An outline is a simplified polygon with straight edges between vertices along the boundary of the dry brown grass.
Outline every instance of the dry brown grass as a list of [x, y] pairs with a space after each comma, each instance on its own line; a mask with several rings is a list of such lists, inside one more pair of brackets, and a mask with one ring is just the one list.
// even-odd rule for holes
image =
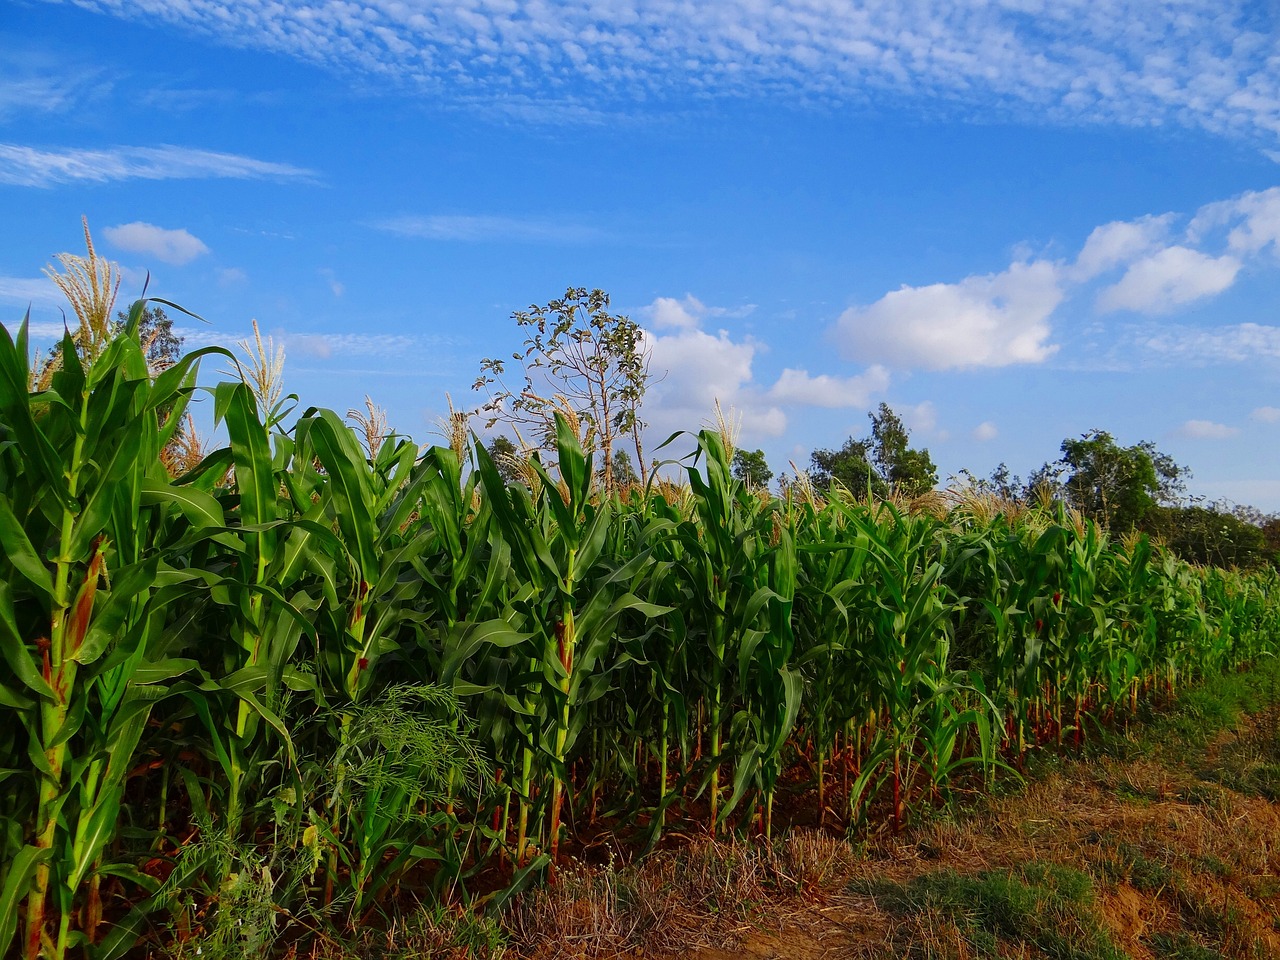
[[523, 896], [504, 920], [504, 926], [524, 954], [547, 960], [681, 954], [695, 949], [732, 948], [756, 930], [751, 918], [763, 910], [771, 916], [805, 914], [806, 908], [848, 876], [854, 859], [847, 842], [816, 831], [798, 830], [774, 845], [761, 845], [739, 840], [702, 839], [683, 849], [662, 851], [634, 865], [609, 864], [594, 869], [577, 863], [560, 871], [555, 884]]
[[522, 954], [545, 958], [685, 955], [703, 960], [738, 958], [947, 958], [1063, 956], [1029, 941], [999, 938], [996, 953], [975, 934], [977, 918], [923, 900], [914, 911], [894, 910], [874, 890], [910, 891], [913, 883], [945, 872], [963, 877], [1023, 877], [1029, 863], [1067, 870], [1091, 888], [1060, 923], [1064, 943], [1085, 942], [1094, 930], [1117, 956], [1156, 960], [1193, 957], [1256, 960], [1280, 957], [1280, 805], [1215, 781], [1238, 764], [1257, 764], [1262, 735], [1246, 729], [1222, 737], [1198, 755], [1168, 749], [1146, 756], [1063, 762], [1013, 795], [986, 799], [964, 817], [924, 823], [896, 837], [884, 833], [867, 838], [857, 856], [846, 842], [816, 831], [797, 831], [768, 848], [739, 841], [701, 841], [630, 866], [566, 872], [556, 887], [528, 895], [504, 925]]

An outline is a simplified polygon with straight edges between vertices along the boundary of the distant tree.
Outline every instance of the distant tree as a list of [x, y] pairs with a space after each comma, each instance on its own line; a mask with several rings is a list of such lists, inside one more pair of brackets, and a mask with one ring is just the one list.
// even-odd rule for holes
[[[489, 400], [481, 408], [488, 416], [488, 427], [502, 422], [531, 433], [546, 450], [553, 446], [555, 409], [562, 404], [571, 408], [586, 429], [586, 447], [599, 451], [603, 483], [610, 490], [614, 484], [614, 446], [619, 437], [628, 436], [635, 442], [642, 475], [646, 472], [640, 442], [639, 412], [648, 383], [649, 360], [640, 326], [626, 316], [610, 313], [610, 296], [600, 289], [568, 288], [564, 297], [511, 314], [518, 326], [528, 331], [522, 350], [512, 353], [510, 361], [499, 358], [484, 359], [473, 389], [489, 391]], [[520, 363], [523, 384], [510, 386], [504, 379], [508, 362]]]
[[809, 472], [810, 480], [817, 489], [822, 490], [837, 482], [856, 496], [865, 498], [870, 494], [881, 498], [889, 493], [888, 486], [872, 464], [870, 453], [870, 442], [849, 437], [839, 450], [818, 449], [812, 452]]
[[733, 456], [731, 469], [734, 477], [752, 490], [759, 490], [766, 489], [773, 477], [773, 473], [768, 466], [764, 452], [759, 449], [752, 451], [737, 449]]
[[613, 466], [613, 474], [612, 481], [614, 489], [624, 493], [630, 488], [642, 484], [633, 466], [629, 454], [624, 450], [619, 450], [614, 453]]
[[1094, 429], [1077, 438], [1063, 440], [1060, 460], [1042, 467], [1032, 479], [1056, 484], [1067, 501], [1086, 515], [1113, 530], [1124, 531], [1135, 529], [1156, 505], [1173, 503], [1184, 487], [1184, 480], [1191, 472], [1146, 441], [1127, 447], [1120, 447], [1109, 432]]
[[497, 435], [492, 438], [487, 446], [487, 450], [503, 481], [508, 485], [523, 482], [520, 466], [522, 455], [514, 443], [507, 437], [503, 435]]
[[899, 416], [886, 403], [881, 403], [877, 411], [868, 414], [872, 424], [871, 436], [859, 440], [851, 436], [839, 450], [815, 450], [811, 456], [811, 480], [821, 489], [835, 479], [857, 496], [873, 495], [882, 497], [892, 493], [915, 497], [937, 484], [937, 470], [927, 449], [913, 449], [909, 443], [909, 431]]
[[1176, 555], [1191, 562], [1222, 567], [1253, 568], [1269, 562], [1266, 535], [1261, 527], [1245, 520], [1234, 513], [1214, 506], [1155, 506], [1143, 518], [1142, 528], [1161, 539]]
[[[162, 372], [175, 364], [181, 356], [185, 337], [173, 331], [173, 323], [162, 307], [158, 306], [145, 306], [138, 326], [139, 340], [153, 375]], [[128, 313], [119, 310], [114, 328], [116, 334], [124, 329], [128, 320]]]
[[956, 478], [966, 487], [977, 492], [993, 495], [1009, 502], [1020, 502], [1026, 497], [1027, 489], [1023, 484], [1021, 478], [1013, 474], [1005, 463], [1001, 462], [988, 477], [978, 477], [967, 469], [962, 469]]

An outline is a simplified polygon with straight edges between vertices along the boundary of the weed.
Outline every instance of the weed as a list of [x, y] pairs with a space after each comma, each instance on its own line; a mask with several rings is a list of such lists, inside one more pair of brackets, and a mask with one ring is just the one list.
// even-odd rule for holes
[[1150, 944], [1158, 960], [1222, 960], [1222, 954], [1215, 950], [1202, 945], [1183, 931], [1175, 934], [1163, 933], [1152, 936]]
[[970, 947], [980, 955], [996, 955], [1003, 945], [1032, 947], [1054, 960], [1119, 960], [1123, 957], [1090, 909], [1093, 902], [1093, 883], [1084, 873], [1055, 864], [1035, 861], [1014, 872], [986, 871], [969, 877], [948, 869], [919, 876], [905, 884], [879, 883], [855, 883], [850, 890], [873, 895], [881, 905], [899, 916], [931, 915], [946, 920], [963, 932]]

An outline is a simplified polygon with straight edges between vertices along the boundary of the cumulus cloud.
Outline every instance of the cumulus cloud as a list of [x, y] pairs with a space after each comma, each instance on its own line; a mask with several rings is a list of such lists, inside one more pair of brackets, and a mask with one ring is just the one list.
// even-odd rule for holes
[[1147, 216], [1131, 221], [1112, 222], [1095, 228], [1090, 234], [1075, 261], [1071, 276], [1075, 281], [1086, 281], [1114, 267], [1127, 264], [1157, 248], [1168, 234], [1173, 215], [1166, 214], [1161, 216]]
[[789, 403], [830, 408], [863, 407], [868, 405], [872, 395], [883, 392], [889, 387], [890, 373], [884, 366], [874, 365], [862, 374], [849, 377], [826, 375], [810, 376], [807, 371], [788, 368], [784, 369], [778, 380], [769, 391], [768, 396], [771, 400], [785, 404]]
[[1143, 127], [1172, 123], [1271, 142], [1280, 128], [1280, 89], [1271, 60], [1272, 40], [1244, 0], [1187, 0], [1171, 5], [1136, 0], [1061, 0], [1053, 5], [942, 0], [916, 4], [876, 3], [852, 6], [843, 0], [726, 1], [680, 6], [668, 0], [440, 3], [435, 0], [369, 0], [358, 5], [307, 0], [286, 4], [262, 0], [79, 0], [79, 5], [123, 18], [168, 23], [231, 46], [266, 50], [447, 102], [539, 116], [576, 117], [608, 104], [630, 108], [679, 98], [772, 97], [784, 102], [932, 101], [960, 115], [1007, 115], [1043, 122], [1120, 124]]
[[1219, 440], [1228, 439], [1239, 434], [1239, 428], [1234, 427], [1208, 420], [1192, 419], [1184, 422], [1177, 431], [1177, 435], [1183, 439], [1198, 440]]
[[1227, 229], [1227, 246], [1230, 251], [1242, 256], [1257, 254], [1270, 246], [1274, 250], [1280, 239], [1280, 187], [1260, 191], [1250, 191], [1233, 198], [1205, 205], [1198, 211], [1188, 227], [1188, 235], [1194, 240], [1200, 240], [1220, 229]]
[[[844, 356], [898, 368], [938, 370], [993, 367], [1043, 362], [1059, 349], [1052, 341], [1054, 317], [1066, 299], [1092, 297], [1095, 310], [1101, 314], [1126, 311], [1157, 317], [1216, 296], [1232, 288], [1246, 268], [1280, 263], [1280, 191], [1280, 186], [1204, 205], [1189, 216], [1169, 213], [1103, 224], [1091, 231], [1076, 255], [1058, 260], [1036, 259], [1026, 253], [1000, 273], [969, 276], [957, 282], [900, 287], [868, 305], [851, 306], [840, 315], [830, 332]], [[1280, 328], [1250, 322], [1211, 330], [1165, 324], [1158, 329], [1134, 327], [1126, 332], [1124, 343], [1139, 350], [1146, 361], [1155, 356], [1195, 363], [1239, 361], [1280, 356]]]
[[1129, 310], [1145, 313], [1166, 313], [1182, 305], [1223, 292], [1233, 284], [1242, 265], [1241, 261], [1230, 255], [1214, 257], [1187, 247], [1175, 245], [1163, 249], [1131, 264], [1118, 282], [1099, 293], [1097, 304], [1101, 311]]
[[911, 431], [922, 434], [928, 434], [940, 440], [946, 440], [949, 436], [947, 431], [938, 429], [938, 422], [937, 409], [934, 403], [929, 400], [916, 405], [894, 405], [893, 410]]
[[847, 309], [837, 321], [834, 333], [844, 356], [900, 367], [920, 367], [933, 370], [1006, 366], [1015, 363], [1040, 363], [1058, 349], [1048, 341], [1051, 335], [1049, 318], [1064, 297], [1057, 266], [1046, 261], [1018, 262], [999, 274], [969, 277], [957, 283], [940, 283], [919, 287], [904, 286], [868, 306]]
[[645, 407], [657, 435], [707, 422], [718, 399], [724, 409], [733, 408], [743, 417], [744, 436], [749, 439], [780, 436], [788, 426], [786, 407], [867, 408], [873, 395], [887, 390], [891, 375], [885, 366], [875, 365], [856, 375], [811, 374], [806, 370], [786, 367], [772, 384], [759, 378], [754, 366], [766, 346], [752, 337], [736, 338], [727, 329], [709, 330], [704, 328], [711, 319], [747, 315], [755, 308], [751, 305], [734, 308], [709, 306], [690, 293], [681, 298], [661, 297], [634, 312], [643, 324], [646, 347], [651, 351], [650, 369], [653, 376]]
[[988, 442], [997, 438], [999, 432], [997, 426], [991, 421], [985, 421], [975, 427], [971, 433], [972, 439], [978, 442]]
[[1262, 406], [1254, 409], [1251, 413], [1251, 419], [1265, 423], [1280, 423], [1280, 408], [1272, 406]]
[[163, 262], [174, 265], [183, 265], [209, 252], [209, 248], [199, 239], [185, 229], [167, 229], [144, 222], [139, 221], [105, 228], [104, 234], [110, 243], [123, 250], [150, 255]]
[[681, 300], [669, 297], [660, 297], [642, 311], [643, 316], [656, 328], [661, 329], [694, 330], [698, 327], [703, 317], [707, 315], [706, 307], [690, 294]]
[[122, 146], [100, 149], [78, 149], [45, 150], [23, 145], [0, 143], [0, 183], [28, 187], [50, 187], [57, 184], [80, 182], [101, 183], [134, 179], [155, 180], [227, 178], [232, 179], [315, 180], [313, 171], [287, 164], [265, 161], [239, 155], [173, 146], [141, 147]]
[[706, 421], [711, 415], [717, 399], [725, 409], [732, 407], [744, 416], [744, 429], [748, 436], [777, 436], [783, 434], [787, 421], [781, 408], [762, 397], [754, 381], [753, 366], [760, 345], [752, 340], [735, 341], [725, 329], [712, 333], [694, 328], [677, 330], [669, 335], [646, 333], [645, 342], [651, 352], [650, 370], [656, 379], [649, 388], [651, 424], [660, 433], [667, 433]]

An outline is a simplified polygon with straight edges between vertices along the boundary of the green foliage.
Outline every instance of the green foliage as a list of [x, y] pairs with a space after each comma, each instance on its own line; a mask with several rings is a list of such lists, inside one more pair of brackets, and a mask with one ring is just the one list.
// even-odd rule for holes
[[872, 423], [871, 436], [858, 440], [850, 437], [839, 451], [815, 450], [811, 457], [811, 479], [818, 488], [825, 488], [835, 480], [857, 498], [864, 499], [871, 496], [882, 498], [892, 494], [914, 497], [932, 488], [937, 482], [937, 472], [927, 449], [916, 450], [909, 446], [909, 432], [899, 416], [886, 403], [881, 403], [878, 410], [868, 415]]
[[1060, 460], [1041, 471], [1041, 478], [1061, 478], [1062, 489], [1068, 502], [1087, 516], [1116, 531], [1126, 531], [1136, 528], [1157, 504], [1169, 502], [1178, 494], [1189, 471], [1158, 450], [1149, 440], [1125, 448], [1120, 446], [1109, 432], [1094, 429], [1077, 438], [1067, 438], [1062, 442]]
[[568, 408], [586, 428], [588, 447], [599, 447], [604, 488], [610, 492], [616, 487], [613, 475], [614, 443], [627, 436], [635, 442], [638, 462], [644, 467], [639, 435], [644, 425], [639, 413], [648, 384], [649, 360], [640, 326], [626, 316], [610, 313], [610, 296], [601, 289], [571, 288], [560, 298], [513, 313], [512, 318], [527, 334], [522, 349], [511, 356], [521, 367], [523, 385], [511, 387], [503, 380], [509, 360], [502, 358], [484, 359], [473, 389], [489, 391], [489, 399], [483, 406], [490, 427], [499, 422], [532, 431], [545, 451], [555, 447], [555, 414]]
[[507, 484], [522, 482], [520, 465], [524, 458], [521, 452], [509, 438], [500, 434], [494, 436], [486, 447], [488, 453], [503, 481]]
[[1033, 861], [1014, 874], [988, 870], [971, 876], [947, 869], [919, 876], [905, 884], [875, 883], [854, 887], [855, 892], [874, 894], [879, 904], [900, 915], [935, 914], [953, 921], [974, 949], [984, 956], [1004, 955], [1010, 949], [1025, 950], [1028, 946], [1055, 960], [1122, 960], [1123, 956], [1091, 909], [1093, 896], [1092, 881], [1083, 873], [1053, 864]]
[[752, 451], [736, 449], [732, 461], [732, 471], [734, 478], [751, 490], [766, 490], [774, 474], [769, 468], [763, 451], [759, 449]]
[[1198, 564], [1249, 569], [1270, 562], [1267, 550], [1266, 534], [1262, 528], [1231, 513], [1201, 506], [1167, 507], [1151, 507], [1142, 520], [1142, 528], [1160, 539], [1178, 556], [1190, 562]]

